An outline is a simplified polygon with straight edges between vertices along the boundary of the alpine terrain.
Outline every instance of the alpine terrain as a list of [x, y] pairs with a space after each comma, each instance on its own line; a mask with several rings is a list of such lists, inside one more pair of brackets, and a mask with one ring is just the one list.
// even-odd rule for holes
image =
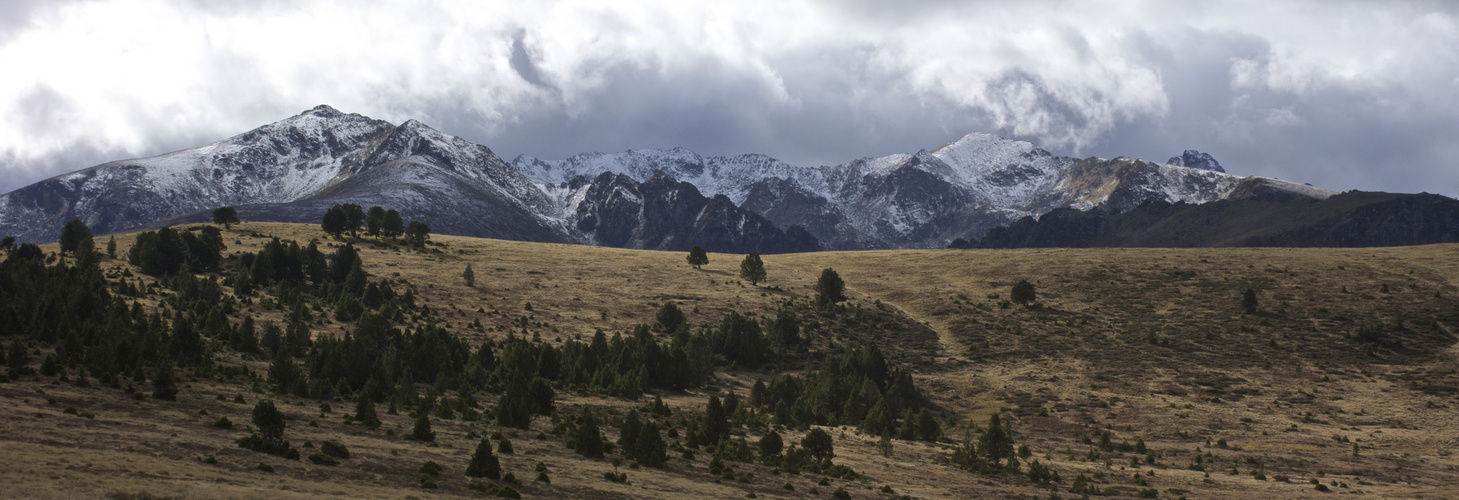
[[[1162, 163], [1125, 158], [1069, 158], [1054, 155], [1029, 143], [976, 132], [934, 149], [813, 167], [796, 166], [759, 154], [705, 157], [683, 148], [582, 154], [555, 161], [519, 156], [508, 163], [490, 149], [441, 132], [412, 119], [398, 125], [322, 106], [213, 144], [153, 157], [116, 161], [55, 177], [0, 196], [0, 234], [17, 236], [20, 241], [53, 242], [66, 222], [78, 218], [98, 234], [208, 220], [211, 209], [233, 205], [245, 221], [316, 222], [327, 207], [343, 203], [390, 208], [438, 233], [528, 241], [584, 244], [639, 249], [684, 250], [697, 244], [712, 251], [777, 253], [805, 251], [969, 246], [993, 230], [1025, 219], [1024, 226], [1055, 210], [1119, 216], [1149, 203], [1199, 205], [1222, 200], [1242, 205], [1253, 191], [1303, 203], [1323, 201], [1336, 192], [1286, 181], [1229, 174], [1211, 155], [1191, 150]], [[1389, 242], [1358, 237], [1314, 242], [1321, 245], [1367, 246]], [[1422, 234], [1414, 242], [1452, 241], [1441, 234]], [[1291, 223], [1291, 219], [1266, 217], [1253, 224]], [[1079, 242], [1080, 246], [1109, 244], [1101, 240]], [[1018, 243], [1054, 242], [1023, 237]], [[1334, 217], [1365, 217], [1340, 211]]]

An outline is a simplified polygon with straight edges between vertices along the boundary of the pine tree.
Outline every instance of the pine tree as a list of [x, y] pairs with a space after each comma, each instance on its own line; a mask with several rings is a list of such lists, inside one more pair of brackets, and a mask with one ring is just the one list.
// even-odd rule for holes
[[[864, 433], [870, 435], [882, 435], [891, 431], [894, 424], [893, 418], [888, 410], [886, 398], [882, 398], [875, 403], [866, 414], [860, 430]], [[853, 400], [859, 398], [859, 395], [853, 395]], [[855, 418], [848, 414], [847, 418]]]
[[171, 401], [175, 401], [178, 390], [175, 378], [173, 374], [171, 364], [164, 362], [158, 364], [156, 371], [153, 377], [153, 390], [152, 397], [156, 399]]
[[1036, 293], [1034, 285], [1025, 280], [1021, 280], [1013, 286], [1009, 299], [1013, 302], [1026, 306], [1036, 300]]
[[382, 223], [382, 232], [384, 236], [392, 238], [397, 237], [403, 234], [405, 230], [405, 224], [400, 214], [396, 210], [392, 209], [387, 211]]
[[79, 219], [72, 219], [64, 225], [59, 241], [61, 253], [74, 252], [83, 240], [92, 240], [92, 234], [88, 226]]
[[355, 409], [354, 420], [366, 426], [367, 428], [374, 429], [378, 428], [382, 423], [378, 418], [376, 411], [374, 402], [369, 394], [365, 394], [363, 391], [357, 397], [358, 401]]
[[411, 436], [412, 439], [429, 442], [435, 440], [435, 433], [432, 429], [428, 412], [423, 410], [418, 410]]
[[936, 442], [941, 434], [941, 426], [925, 407], [916, 414], [914, 427], [917, 439], [929, 442]]
[[687, 326], [687, 321], [681, 309], [671, 302], [665, 302], [655, 315], [655, 324], [664, 331], [672, 333], [677, 331], [682, 327]]
[[633, 446], [635, 459], [642, 465], [650, 467], [661, 468], [666, 464], [667, 459], [666, 444], [661, 435], [659, 427], [655, 422], [649, 421], [639, 431]]
[[474, 287], [474, 283], [475, 277], [474, 272], [470, 263], [468, 263], [465, 268], [462, 274], [462, 277], [467, 287]]
[[829, 310], [836, 304], [846, 300], [844, 293], [845, 287], [845, 283], [833, 269], [825, 267], [815, 287], [816, 295], [815, 302], [818, 308], [825, 310]]
[[770, 457], [780, 455], [784, 445], [782, 436], [777, 432], [773, 430], [761, 437], [757, 444], [762, 457]]
[[465, 475], [471, 477], [484, 477], [490, 479], [500, 479], [501, 475], [501, 469], [498, 457], [493, 453], [491, 443], [489, 439], [483, 438], [479, 443], [465, 471]]
[[991, 417], [987, 428], [979, 439], [978, 448], [985, 458], [994, 464], [998, 464], [1001, 460], [1014, 458], [1014, 444], [1012, 432], [1003, 425], [998, 414], [994, 413]]
[[259, 436], [267, 443], [281, 443], [286, 425], [284, 415], [278, 410], [273, 402], [268, 399], [257, 403], [252, 411], [251, 420]]
[[1247, 288], [1244, 293], [1241, 302], [1241, 307], [1244, 313], [1249, 314], [1253, 314], [1257, 311], [1258, 305], [1258, 298], [1253, 288]]
[[108, 257], [112, 258], [116, 258], [117, 244], [114, 236], [110, 236], [108, 244], [106, 250]]
[[617, 442], [618, 446], [622, 449], [625, 456], [629, 458], [637, 458], [635, 445], [638, 438], [639, 433], [642, 429], [642, 423], [636, 410], [631, 410], [619, 430], [619, 438]]
[[405, 231], [405, 238], [408, 244], [414, 246], [423, 248], [429, 239], [429, 235], [432, 230], [424, 223], [412, 220]]
[[372, 206], [367, 212], [365, 223], [366, 223], [366, 231], [369, 236], [380, 236], [381, 232], [383, 228], [386, 216], [386, 212], [382, 207], [376, 206]]
[[700, 269], [702, 265], [708, 264], [709, 260], [706, 251], [700, 246], [696, 245], [691, 248], [687, 257], [687, 262], [695, 269]]
[[811, 458], [823, 464], [828, 463], [835, 455], [831, 436], [821, 428], [814, 428], [801, 440], [801, 448], [810, 455]]
[[357, 204], [350, 203], [341, 205], [345, 218], [346, 227], [352, 236], [357, 236], [358, 229], [365, 220], [365, 214], [362, 208]]
[[219, 207], [213, 211], [213, 224], [225, 225], [225, 230], [231, 230], [231, 224], [241, 222], [238, 217], [236, 210], [232, 207]]
[[278, 394], [290, 394], [300, 392], [300, 388], [305, 384], [303, 371], [295, 364], [291, 355], [287, 352], [281, 352], [275, 356], [268, 369], [265, 382]]
[[348, 229], [348, 216], [341, 205], [335, 205], [324, 213], [322, 220], [321, 227], [324, 232], [334, 236], [339, 236]]
[[752, 286], [756, 286], [760, 282], [766, 281], [766, 273], [763, 262], [758, 253], [752, 252], [745, 257], [741, 264], [740, 273], [740, 277], [745, 280], [751, 281]]
[[572, 434], [568, 445], [577, 453], [588, 458], [603, 459], [605, 444], [596, 420], [586, 405], [577, 420], [576, 428]]
[[712, 446], [718, 444], [720, 440], [728, 435], [730, 429], [728, 418], [729, 416], [717, 396], [711, 395], [708, 401], [702, 423], [700, 441], [704, 444]]

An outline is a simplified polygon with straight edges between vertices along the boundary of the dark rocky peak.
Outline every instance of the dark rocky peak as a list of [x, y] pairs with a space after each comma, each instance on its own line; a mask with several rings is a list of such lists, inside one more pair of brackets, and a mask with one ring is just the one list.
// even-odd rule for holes
[[1185, 150], [1182, 155], [1170, 158], [1166, 163], [1172, 165], [1224, 173], [1226, 172], [1216, 159], [1209, 154], [1194, 150]]

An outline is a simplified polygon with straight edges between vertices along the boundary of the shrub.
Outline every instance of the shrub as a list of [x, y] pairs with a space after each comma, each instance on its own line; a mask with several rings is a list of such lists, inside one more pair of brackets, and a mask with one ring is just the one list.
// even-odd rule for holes
[[257, 470], [270, 473], [274, 473], [274, 468], [269, 464], [263, 462], [259, 462], [255, 467]]
[[437, 463], [433, 461], [425, 461], [418, 470], [419, 474], [430, 476], [438, 476], [442, 469], [442, 467]]
[[850, 494], [843, 487], [839, 487], [832, 493], [832, 498], [840, 500], [850, 500]]
[[315, 464], [331, 466], [337, 465], [340, 463], [333, 457], [324, 453], [315, 453], [308, 456], [309, 460]]
[[1021, 280], [1013, 286], [1010, 295], [1010, 301], [1026, 306], [1036, 300], [1036, 291], [1034, 285], [1025, 280]]
[[233, 429], [233, 424], [226, 416], [222, 416], [217, 419], [213, 424], [214, 427], [222, 429]]
[[350, 458], [350, 453], [347, 447], [340, 443], [332, 441], [326, 441], [321, 444], [321, 452], [332, 457], [342, 459], [346, 459]]

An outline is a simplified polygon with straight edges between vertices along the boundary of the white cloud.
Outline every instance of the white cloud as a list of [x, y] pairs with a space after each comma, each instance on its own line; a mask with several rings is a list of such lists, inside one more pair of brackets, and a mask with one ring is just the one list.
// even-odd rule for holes
[[[173, 0], [102, 0], [56, 6], [31, 1], [18, 4], [0, 39], [0, 114], [0, 191], [81, 166], [70, 162], [152, 154], [216, 140], [321, 104], [397, 122], [412, 117], [499, 149], [501, 145], [538, 155], [561, 156], [588, 149], [710, 144], [727, 152], [768, 152], [803, 160], [840, 161], [864, 154], [889, 154], [911, 139], [927, 147], [961, 133], [984, 130], [1027, 138], [1068, 154], [1100, 149], [1146, 125], [1165, 130], [1206, 130], [1203, 136], [1172, 137], [1159, 158], [1206, 141], [1245, 140], [1253, 151], [1267, 148], [1257, 127], [1312, 128], [1305, 108], [1329, 93], [1449, 112], [1443, 127], [1455, 128], [1459, 33], [1453, 8], [1441, 3], [1238, 3], [942, 2], [880, 3], [750, 1], [742, 2], [457, 2], [305, 0], [242, 4]], [[512, 64], [517, 38], [533, 69], [530, 83]], [[1171, 71], [1206, 70], [1208, 65], [1225, 77], [1194, 81]], [[1184, 127], [1190, 121], [1241, 127], [1234, 131]], [[1198, 68], [1182, 60], [1196, 52], [1207, 54]]]

